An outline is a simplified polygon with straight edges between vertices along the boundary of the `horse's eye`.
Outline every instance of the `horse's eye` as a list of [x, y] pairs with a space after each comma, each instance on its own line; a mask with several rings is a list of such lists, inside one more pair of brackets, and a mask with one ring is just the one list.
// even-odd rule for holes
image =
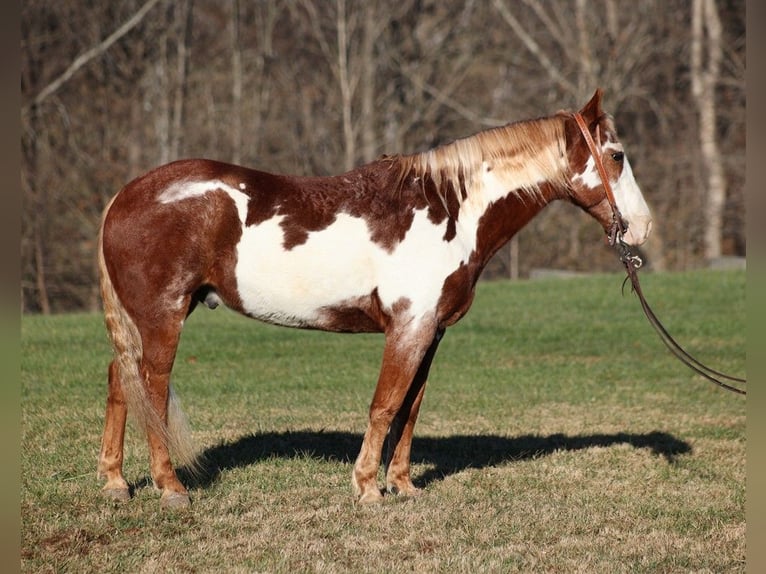
[[611, 156], [614, 161], [618, 162], [622, 162], [624, 158], [624, 153], [622, 152], [616, 152], [611, 155]]

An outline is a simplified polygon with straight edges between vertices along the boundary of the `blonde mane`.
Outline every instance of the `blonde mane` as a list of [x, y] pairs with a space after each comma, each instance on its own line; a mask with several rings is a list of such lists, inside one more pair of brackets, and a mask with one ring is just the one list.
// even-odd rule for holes
[[[452, 186], [460, 202], [480, 190], [481, 171], [485, 163], [499, 176], [515, 183], [511, 191], [524, 197], [535, 198], [540, 192], [538, 184], [545, 181], [564, 186], [567, 182], [565, 135], [563, 118], [556, 116], [516, 122], [502, 126], [488, 129], [471, 136], [459, 139], [424, 152], [395, 157], [399, 164], [400, 183], [411, 177], [420, 180], [429, 175], [441, 194]], [[446, 197], [441, 197], [442, 201], [446, 203]]]

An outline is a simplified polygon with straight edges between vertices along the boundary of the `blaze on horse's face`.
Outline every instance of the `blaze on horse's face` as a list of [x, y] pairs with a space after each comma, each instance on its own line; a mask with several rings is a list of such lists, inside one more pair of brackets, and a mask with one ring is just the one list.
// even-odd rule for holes
[[[596, 142], [600, 146], [601, 158], [609, 179], [618, 209], [628, 227], [623, 239], [628, 245], [639, 245], [644, 243], [648, 238], [652, 228], [652, 216], [639, 187], [634, 178], [631, 167], [622, 145], [619, 141], [611, 118], [602, 112], [600, 106], [600, 91], [598, 91], [580, 113], [591, 128], [598, 122]], [[569, 142], [577, 142], [570, 151], [570, 163], [573, 173], [572, 184], [573, 200], [600, 222], [608, 233], [613, 216], [594, 158], [576, 124], [572, 119], [573, 128], [569, 128]]]

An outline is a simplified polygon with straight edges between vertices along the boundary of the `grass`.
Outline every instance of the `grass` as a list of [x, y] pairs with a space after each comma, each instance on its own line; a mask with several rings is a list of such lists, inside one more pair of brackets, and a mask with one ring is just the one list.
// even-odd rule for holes
[[[357, 506], [350, 490], [351, 468], [361, 442], [382, 349], [381, 335], [337, 335], [275, 328], [222, 311], [198, 310], [188, 321], [174, 372], [175, 385], [208, 462], [200, 478], [187, 478], [194, 504], [189, 512], [162, 512], [148, 477], [147, 449], [133, 428], [126, 440], [126, 477], [136, 489], [129, 504], [117, 504], [101, 499], [95, 473], [102, 421], [109, 351], [101, 317], [95, 315], [33, 316], [22, 318], [21, 569], [27, 572], [163, 571], [174, 572], [745, 572], [745, 401], [701, 379], [670, 356], [644, 319], [636, 298], [619, 293], [621, 275], [599, 275], [574, 279], [482, 283], [469, 316], [448, 331], [435, 360], [413, 447], [413, 477], [426, 493], [417, 499], [390, 497], [374, 508]], [[745, 361], [745, 273], [700, 271], [642, 276], [644, 290], [659, 317], [688, 350], [715, 368], [742, 374]]]

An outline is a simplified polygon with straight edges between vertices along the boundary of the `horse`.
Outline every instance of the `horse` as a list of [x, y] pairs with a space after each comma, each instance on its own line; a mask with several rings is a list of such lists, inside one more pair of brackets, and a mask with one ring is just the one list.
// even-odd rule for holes
[[[445, 330], [469, 312], [479, 276], [491, 257], [550, 202], [566, 199], [591, 215], [609, 234], [615, 215], [574, 112], [559, 111], [551, 115], [490, 128], [416, 154], [385, 156], [340, 175], [321, 177], [280, 175], [205, 159], [178, 160], [156, 168], [132, 180], [111, 199], [103, 212], [98, 241], [98, 264], [105, 323], [114, 353], [108, 369], [108, 390], [98, 469], [105, 496], [119, 501], [131, 498], [123, 472], [125, 421], [129, 410], [147, 436], [151, 477], [164, 509], [190, 506], [189, 493], [177, 476], [170, 454], [180, 466], [193, 467], [197, 459], [187, 423], [169, 381], [184, 321], [200, 303], [212, 309], [221, 304], [246, 316], [276, 325], [333, 332], [384, 333], [382, 364], [368, 414], [368, 424], [350, 477], [356, 502], [379, 502], [386, 494], [410, 496], [420, 494], [410, 478], [411, 443], [430, 368]], [[599, 88], [579, 112], [594, 139], [626, 231], [619, 239], [630, 245], [641, 245], [650, 234], [652, 218], [618, 137], [612, 116], [602, 110], [602, 92]], [[385, 441], [385, 489], [377, 484]]]

